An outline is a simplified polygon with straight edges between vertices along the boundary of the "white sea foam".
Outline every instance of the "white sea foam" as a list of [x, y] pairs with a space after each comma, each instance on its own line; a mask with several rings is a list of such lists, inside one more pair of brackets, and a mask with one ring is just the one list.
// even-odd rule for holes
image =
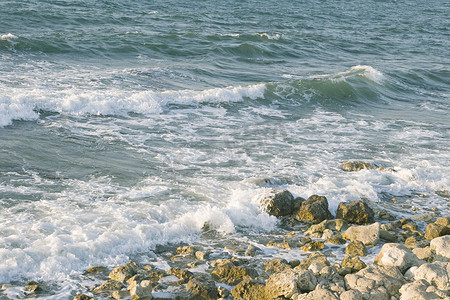
[[0, 40], [13, 40], [17, 39], [17, 36], [13, 35], [15, 34], [10, 33], [6, 34], [0, 35]]
[[200, 91], [189, 90], [156, 92], [152, 91], [145, 91], [134, 93], [128, 93], [116, 90], [111, 90], [105, 93], [100, 91], [66, 90], [62, 91], [53, 91], [38, 89], [33, 90], [13, 89], [5, 89], [1, 91], [0, 102], [0, 126], [10, 125], [13, 120], [35, 120], [38, 116], [36, 110], [45, 110], [74, 116], [93, 115], [123, 115], [131, 112], [145, 114], [160, 114], [167, 105], [174, 104], [195, 105], [205, 103], [225, 103], [242, 101], [246, 98], [254, 99], [264, 97], [265, 84], [258, 84], [245, 87], [237, 86], [238, 87], [217, 88]]

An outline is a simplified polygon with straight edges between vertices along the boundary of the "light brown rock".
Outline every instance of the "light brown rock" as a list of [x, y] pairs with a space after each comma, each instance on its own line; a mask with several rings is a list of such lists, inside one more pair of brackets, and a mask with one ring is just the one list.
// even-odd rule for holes
[[379, 241], [380, 224], [378, 222], [373, 224], [364, 226], [352, 226], [345, 231], [342, 236], [344, 239], [352, 241], [360, 241], [366, 245], [376, 245]]
[[419, 266], [425, 262], [421, 260], [408, 248], [402, 245], [394, 243], [386, 243], [382, 248], [378, 254], [375, 259], [375, 263], [384, 266], [394, 266], [399, 268], [403, 273], [408, 269], [413, 266]]
[[116, 280], [119, 281], [124, 282], [133, 276], [137, 274], [138, 267], [134, 261], [131, 261], [127, 263], [119, 266], [115, 268], [111, 271], [109, 275], [112, 280]]

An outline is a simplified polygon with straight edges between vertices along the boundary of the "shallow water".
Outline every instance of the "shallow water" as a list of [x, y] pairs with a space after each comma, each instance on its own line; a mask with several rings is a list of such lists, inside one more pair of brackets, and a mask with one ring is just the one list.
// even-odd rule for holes
[[[340, 201], [368, 199], [374, 208], [384, 208], [401, 218], [437, 209], [436, 215], [449, 215], [450, 164], [449, 135], [450, 40], [448, 31], [450, 10], [447, 2], [424, 3], [417, 1], [295, 2], [285, 1], [211, 1], [193, 4], [180, 1], [143, 3], [136, 1], [12, 1], [0, 2], [0, 282], [25, 282], [32, 279], [56, 282], [59, 287], [56, 298], [80, 290], [79, 275], [92, 265], [117, 265], [169, 243], [190, 242], [213, 244], [222, 240], [253, 241], [281, 230], [278, 221], [261, 210], [259, 200], [274, 188], [286, 188], [297, 196], [326, 195], [333, 215]], [[339, 167], [348, 160], [367, 161], [396, 171], [365, 170], [353, 173], [344, 172]], [[219, 233], [213, 236], [201, 235], [205, 222]], [[21, 293], [13, 289], [8, 295], [14, 298]], [[152, 260], [159, 256], [151, 252]]]

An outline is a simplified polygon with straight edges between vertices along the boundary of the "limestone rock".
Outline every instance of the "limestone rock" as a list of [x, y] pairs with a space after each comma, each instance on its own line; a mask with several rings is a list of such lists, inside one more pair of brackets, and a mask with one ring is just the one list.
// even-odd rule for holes
[[25, 286], [25, 290], [31, 292], [37, 292], [42, 291], [42, 287], [41, 286], [38, 282], [34, 281], [29, 281]]
[[210, 273], [217, 279], [230, 285], [235, 285], [244, 279], [250, 279], [254, 278], [258, 275], [256, 270], [249, 267], [243, 266], [236, 266], [231, 263], [224, 263], [226, 264], [216, 266], [214, 270]]
[[87, 272], [85, 272], [83, 275], [90, 276], [103, 276], [108, 275], [109, 271], [108, 268], [107, 268], [103, 266], [94, 266], [85, 271]]
[[261, 251], [262, 250], [252, 245], [248, 245], [248, 247], [245, 252], [245, 256], [252, 256], [252, 257], [256, 256], [257, 252], [257, 251]]
[[336, 215], [336, 219], [337, 218], [343, 219], [351, 223], [360, 224], [374, 223], [374, 212], [365, 202], [358, 200], [356, 201], [352, 201], [347, 203], [341, 202], [338, 207]]
[[358, 290], [349, 290], [347, 291], [346, 291], [341, 294], [339, 299], [342, 300], [363, 300], [363, 298], [362, 293]]
[[380, 230], [380, 232], [379, 234], [381, 239], [382, 239], [389, 242], [397, 242], [397, 236], [394, 231], [389, 230]]
[[421, 248], [416, 248], [412, 249], [412, 252], [420, 259], [425, 261], [429, 261], [431, 260], [432, 252], [430, 247], [428, 245], [427, 247]]
[[319, 299], [326, 300], [339, 300], [339, 297], [334, 293], [327, 289], [326, 289], [319, 287], [309, 293], [307, 295], [305, 299], [308, 300], [315, 300]]
[[367, 265], [358, 257], [353, 257], [347, 256], [342, 260], [342, 264], [341, 262], [342, 267], [347, 267], [351, 269], [353, 273], [361, 270], [367, 267]]
[[305, 234], [310, 235], [316, 235], [314, 234], [319, 233], [321, 234], [327, 230], [338, 231], [348, 228], [348, 222], [344, 220], [340, 219], [334, 219], [330, 220], [325, 220], [317, 224], [314, 224], [309, 227], [305, 232]]
[[291, 298], [295, 294], [301, 292], [308, 292], [314, 290], [317, 284], [317, 281], [312, 271], [308, 270], [297, 269], [293, 269], [287, 270], [278, 273], [272, 274], [266, 282], [266, 292], [270, 300], [280, 297]]
[[343, 278], [338, 271], [336, 267], [332, 266], [326, 266], [328, 267], [324, 267], [320, 270], [319, 275], [317, 278], [318, 282], [316, 289], [320, 287], [325, 289], [332, 290], [330, 291], [341, 293], [345, 291], [345, 283]]
[[360, 241], [366, 245], [376, 245], [379, 241], [380, 224], [378, 222], [373, 224], [364, 226], [352, 226], [345, 231], [342, 236], [344, 239], [352, 241]]
[[340, 245], [344, 245], [346, 242], [342, 237], [338, 236], [333, 236], [325, 240], [325, 243]]
[[144, 281], [136, 282], [138, 281], [133, 281], [127, 289], [128, 289], [133, 300], [134, 299], [151, 299], [152, 297], [152, 284], [150, 280], [142, 280]]
[[358, 256], [365, 256], [368, 254], [366, 246], [360, 241], [355, 240], [351, 242], [350, 242], [345, 249], [345, 253], [348, 255], [353, 257]]
[[449, 227], [450, 225], [450, 217], [440, 217], [442, 218], [438, 218], [435, 222], [435, 224], [437, 224], [443, 226]]
[[192, 256], [196, 253], [195, 252], [199, 251], [199, 247], [195, 246], [181, 246], [176, 249], [176, 254], [179, 255]]
[[430, 248], [435, 251], [435, 260], [444, 261], [450, 261], [450, 235], [446, 235], [446, 236], [439, 237], [432, 240], [430, 244]]
[[375, 259], [375, 263], [384, 266], [394, 266], [399, 268], [402, 273], [406, 272], [406, 270], [413, 266], [419, 266], [425, 262], [422, 261], [408, 248], [402, 245], [393, 243], [386, 243], [382, 248], [378, 254]]
[[187, 270], [180, 269], [176, 268], [171, 268], [167, 273], [171, 275], [173, 275], [179, 278], [180, 280], [179, 284], [187, 283], [193, 276], [193, 273]]
[[109, 275], [112, 280], [116, 280], [119, 281], [124, 282], [133, 276], [137, 273], [138, 267], [135, 262], [131, 261], [127, 263], [119, 266], [115, 268], [111, 271]]
[[333, 217], [328, 209], [328, 200], [323, 196], [313, 195], [309, 197], [307, 201], [302, 202], [299, 210], [296, 215], [296, 220], [314, 223], [318, 223], [324, 220], [328, 219], [332, 219]]
[[366, 162], [356, 161], [352, 161], [354, 162], [348, 162], [343, 164], [342, 166], [342, 170], [349, 172], [353, 172], [358, 171], [365, 169], [372, 169], [376, 168], [373, 164]]
[[432, 263], [426, 263], [421, 265], [420, 267], [413, 271], [414, 277], [416, 281], [422, 279], [426, 280], [429, 284], [433, 285], [439, 289], [444, 291], [450, 289], [450, 262], [436, 262]]
[[72, 299], [75, 300], [93, 300], [93, 298], [88, 296], [84, 294], [78, 294]]
[[318, 264], [324, 267], [329, 266], [330, 264], [328, 261], [326, 256], [322, 253], [316, 253], [318, 252], [314, 253], [313, 253], [310, 255], [305, 259], [300, 262], [300, 265], [295, 269], [300, 268], [307, 269], [309, 268], [311, 264]]
[[422, 221], [427, 223], [431, 223], [435, 221], [435, 217], [433, 213], [425, 213], [423, 214], [414, 215], [410, 218], [413, 220], [416, 221]]
[[[382, 299], [389, 300], [391, 296], [398, 296], [398, 291], [405, 281], [401, 273], [397, 267], [390, 267], [375, 265], [371, 265], [354, 274], [349, 274], [345, 276], [345, 281], [348, 288], [358, 290], [362, 293], [368, 295], [368, 299]], [[365, 295], [363, 299], [367, 299]]]
[[275, 258], [263, 263], [264, 269], [264, 270], [269, 273], [274, 273], [283, 271], [287, 269], [291, 269], [292, 268], [290, 264], [284, 259]]
[[191, 278], [187, 284], [186, 288], [189, 292], [190, 293], [196, 296], [200, 299], [206, 299], [204, 300], [215, 299], [213, 300], [218, 299], [218, 295], [219, 293], [217, 288], [214, 282], [212, 281], [200, 281], [200, 280], [196, 278]]
[[246, 279], [245, 279], [235, 286], [231, 291], [231, 295], [236, 299], [259, 300], [266, 299], [266, 293], [265, 286], [254, 280]]
[[425, 238], [431, 240], [435, 238], [449, 234], [450, 234], [450, 227], [448, 226], [444, 226], [440, 224], [435, 223], [431, 223], [426, 227], [425, 234]]
[[422, 279], [423, 280], [419, 280], [403, 285], [399, 290], [401, 294], [400, 300], [425, 300], [442, 299], [436, 293], [432, 292], [427, 292], [427, 288], [429, 287], [429, 283], [426, 281]]
[[300, 206], [300, 199], [298, 198], [294, 199], [293, 195], [289, 191], [285, 190], [274, 190], [270, 195], [260, 200], [260, 204], [263, 209], [269, 214], [277, 217], [290, 215], [295, 213]]
[[324, 248], [324, 244], [323, 242], [315, 241], [317, 242], [312, 242], [307, 244], [307, 245], [301, 247], [301, 250], [306, 251], [319, 251], [323, 249]]
[[122, 283], [122, 282], [115, 280], [107, 280], [100, 285], [93, 290], [94, 293], [104, 293], [122, 289], [124, 286]]
[[204, 260], [208, 258], [210, 254], [210, 252], [208, 251], [196, 251], [195, 253], [195, 257], [199, 260]]
[[230, 296], [230, 291], [227, 289], [221, 286], [219, 286], [218, 288], [217, 286], [218, 293], [220, 298], [228, 298], [229, 294]]

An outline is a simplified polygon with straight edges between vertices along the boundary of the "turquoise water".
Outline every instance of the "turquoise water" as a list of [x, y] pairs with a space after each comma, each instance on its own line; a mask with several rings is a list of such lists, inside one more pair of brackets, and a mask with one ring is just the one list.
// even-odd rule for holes
[[[449, 215], [450, 163], [449, 139], [450, 75], [450, 4], [446, 1], [304, 1], [208, 1], [204, 2], [160, 1], [0, 1], [0, 283], [41, 280], [51, 281], [61, 288], [55, 297], [83, 291], [80, 274], [92, 265], [115, 265], [151, 252], [158, 245], [181, 242], [215, 243], [200, 234], [206, 222], [219, 233], [214, 239], [252, 239], [255, 234], [268, 234], [279, 228], [277, 220], [261, 211], [258, 200], [275, 188], [286, 188], [298, 196], [307, 197], [314, 193], [326, 195], [333, 214], [340, 201], [367, 199], [377, 208], [383, 208], [400, 217], [429, 212], [437, 207], [437, 215]], [[348, 160], [364, 160], [396, 171], [367, 170], [355, 173], [344, 173], [339, 167]], [[4, 293], [13, 298], [22, 294], [13, 289]], [[392, 197], [400, 198], [401, 205], [391, 204]]]

